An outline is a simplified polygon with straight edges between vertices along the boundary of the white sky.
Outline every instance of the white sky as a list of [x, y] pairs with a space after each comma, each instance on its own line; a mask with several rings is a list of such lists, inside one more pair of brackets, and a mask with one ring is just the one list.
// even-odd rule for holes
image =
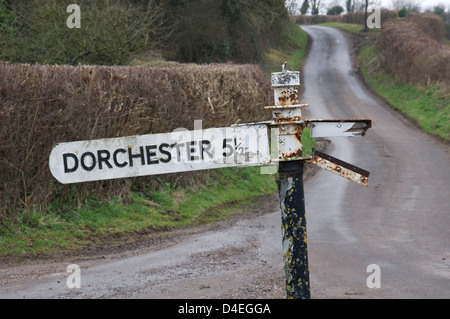
[[[428, 8], [432, 8], [437, 5], [442, 5], [447, 8], [450, 6], [450, 0], [422, 0], [420, 1], [416, 0], [411, 1], [412, 2], [417, 4], [421, 7], [422, 11]], [[384, 7], [393, 8], [393, 4], [398, 1], [388, 0], [381, 0], [381, 6]], [[406, 0], [403, 1], [407, 2], [411, 2], [407, 0]], [[400, 0], [397, 2], [400, 2], [404, 2]]]
[[[418, 5], [421, 9], [421, 11], [425, 11], [427, 9], [433, 9], [434, 6], [438, 5], [442, 5], [446, 8], [447, 12], [450, 11], [450, 0], [369, 0], [369, 3], [372, 3], [372, 7], [378, 5], [384, 8], [394, 9], [394, 4], [399, 7], [395, 9], [400, 9], [404, 6], [401, 4], [413, 4]], [[331, 7], [335, 5], [341, 5], [345, 9], [346, 0], [321, 0], [320, 10], [320, 14], [325, 14], [326, 10]], [[295, 1], [300, 7], [304, 0], [285, 0], [288, 2]], [[365, 0], [356, 0], [357, 3], [365, 3]]]

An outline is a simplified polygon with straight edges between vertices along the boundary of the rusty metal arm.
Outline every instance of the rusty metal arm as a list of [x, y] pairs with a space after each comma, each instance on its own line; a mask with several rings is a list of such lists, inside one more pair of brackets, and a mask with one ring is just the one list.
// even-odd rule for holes
[[357, 183], [363, 186], [368, 187], [368, 179], [370, 172], [346, 162], [321, 152], [314, 150], [310, 163], [315, 165], [328, 171], [332, 172], [349, 180]]
[[352, 136], [364, 136], [369, 128], [371, 128], [372, 124], [370, 119], [318, 119], [316, 120], [304, 120], [307, 125], [310, 129], [311, 137]]

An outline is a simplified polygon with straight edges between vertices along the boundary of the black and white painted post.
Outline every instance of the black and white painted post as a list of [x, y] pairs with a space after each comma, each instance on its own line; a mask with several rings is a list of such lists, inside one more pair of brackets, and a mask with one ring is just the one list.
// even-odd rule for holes
[[287, 70], [284, 64], [282, 72], [273, 73], [271, 78], [274, 94], [275, 106], [265, 107], [272, 110], [273, 116], [272, 129], [276, 130], [277, 140], [278, 180], [278, 185], [282, 224], [281, 230], [282, 236], [283, 259], [284, 263], [287, 297], [297, 299], [310, 299], [310, 286], [308, 262], [306, 220], [304, 197], [303, 176], [304, 158], [302, 152], [302, 133], [307, 124], [302, 119], [301, 110], [308, 105], [299, 103], [300, 72], [292, 72]]
[[367, 186], [368, 172], [320, 152], [314, 151], [313, 157], [305, 157], [302, 153], [302, 135], [305, 127], [310, 127], [311, 137], [338, 136], [349, 136], [364, 135], [366, 131], [371, 125], [371, 120], [310, 120], [302, 118], [302, 108], [309, 106], [299, 102], [300, 82], [300, 73], [296, 71], [289, 71], [284, 63], [282, 72], [272, 73], [272, 85], [274, 92], [275, 106], [265, 107], [272, 110], [273, 116], [273, 121], [270, 125], [272, 129], [277, 130], [277, 159], [271, 159], [279, 161], [278, 171], [279, 175], [278, 185], [282, 223], [282, 237], [283, 257], [285, 272], [287, 298], [300, 299], [310, 299], [310, 284], [308, 258], [306, 220], [303, 175], [304, 161], [308, 162], [347, 178], [362, 185]]
[[[170, 133], [152, 134], [114, 138], [59, 143], [52, 149], [49, 159], [49, 167], [52, 174], [58, 181], [64, 184], [200, 170], [228, 167], [262, 166], [277, 164], [279, 176], [278, 184], [282, 222], [282, 243], [285, 268], [287, 297], [309, 299], [310, 295], [310, 286], [307, 247], [306, 218], [303, 185], [303, 168], [306, 161], [367, 187], [369, 172], [318, 151], [308, 158], [302, 155], [302, 134], [305, 127], [310, 127], [311, 137], [340, 136], [362, 136], [371, 125], [371, 120], [303, 120], [301, 110], [309, 105], [299, 103], [300, 71], [288, 71], [285, 63], [281, 72], [272, 73], [272, 84], [274, 91], [275, 105], [266, 107], [272, 111], [273, 117], [271, 121], [234, 125], [230, 127], [174, 131]], [[269, 134], [277, 137], [269, 144]]]

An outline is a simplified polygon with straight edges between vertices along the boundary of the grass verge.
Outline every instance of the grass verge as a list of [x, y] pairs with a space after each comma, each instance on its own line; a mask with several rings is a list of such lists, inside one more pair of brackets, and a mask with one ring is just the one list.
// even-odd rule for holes
[[215, 171], [211, 180], [205, 185], [194, 185], [184, 188], [174, 188], [169, 184], [162, 185], [162, 189], [158, 191], [152, 191], [144, 189], [136, 190], [131, 193], [131, 200], [125, 203], [119, 198], [112, 198], [107, 201], [101, 201], [94, 198], [88, 199], [80, 208], [65, 210], [64, 205], [56, 204], [46, 213], [31, 211], [25, 214], [21, 223], [10, 225], [3, 225], [0, 229], [0, 256], [21, 256], [25, 257], [58, 253], [80, 249], [93, 245], [100, 245], [104, 244], [113, 245], [119, 243], [124, 239], [126, 234], [163, 232], [179, 228], [228, 219], [236, 210], [236, 204], [248, 204], [263, 195], [273, 194], [276, 190], [275, 175], [266, 175], [260, 174], [259, 167], [219, 169]]
[[297, 71], [301, 70], [308, 42], [308, 35], [301, 28], [293, 23], [290, 23], [286, 29], [286, 35], [282, 38], [287, 39], [282, 44], [270, 48], [265, 54], [262, 66], [264, 72], [268, 75], [273, 72], [280, 72], [282, 64], [287, 61], [288, 65], [288, 70]]
[[396, 80], [382, 68], [378, 65], [377, 50], [373, 44], [362, 48], [359, 57], [359, 63], [361, 72], [367, 84], [380, 96], [388, 102], [394, 107], [410, 118], [416, 121], [417, 125], [426, 133], [436, 136], [445, 141], [450, 141], [450, 93], [435, 85], [430, 85], [426, 87], [422, 88], [412, 84], [401, 83]]
[[372, 90], [386, 101], [392, 106], [417, 123], [417, 124], [424, 132], [437, 137], [446, 142], [450, 142], [450, 93], [435, 85], [430, 85], [426, 87], [420, 87], [416, 85], [407, 83], [400, 83], [382, 67], [382, 63], [375, 45], [376, 37], [382, 31], [379, 29], [370, 29], [368, 33], [363, 31], [363, 26], [355, 24], [329, 23], [324, 23], [323, 25], [338, 28], [364, 37], [361, 39], [362, 43], [358, 56], [358, 64], [365, 82], [370, 86]]
[[[332, 27], [343, 30], [353, 33], [360, 34], [364, 32], [364, 26], [359, 24], [344, 23], [334, 22], [325, 22], [327, 23], [323, 23], [319, 24], [319, 25]], [[372, 32], [372, 30], [379, 30], [377, 29], [371, 29], [370, 32]]]

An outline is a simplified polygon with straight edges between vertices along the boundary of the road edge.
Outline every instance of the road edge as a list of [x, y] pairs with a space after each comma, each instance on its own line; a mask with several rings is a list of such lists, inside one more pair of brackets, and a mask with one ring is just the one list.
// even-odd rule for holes
[[419, 132], [420, 132], [430, 140], [437, 144], [446, 154], [450, 160], [450, 142], [443, 139], [436, 135], [424, 132], [415, 119], [403, 113], [392, 105], [384, 98], [374, 91], [370, 85], [366, 81], [360, 69], [358, 61], [358, 57], [361, 46], [361, 35], [354, 34], [345, 30], [334, 28], [342, 33], [347, 37], [352, 66], [355, 74], [367, 90], [371, 92], [374, 98], [376, 98], [380, 105], [398, 119], [415, 128]]

